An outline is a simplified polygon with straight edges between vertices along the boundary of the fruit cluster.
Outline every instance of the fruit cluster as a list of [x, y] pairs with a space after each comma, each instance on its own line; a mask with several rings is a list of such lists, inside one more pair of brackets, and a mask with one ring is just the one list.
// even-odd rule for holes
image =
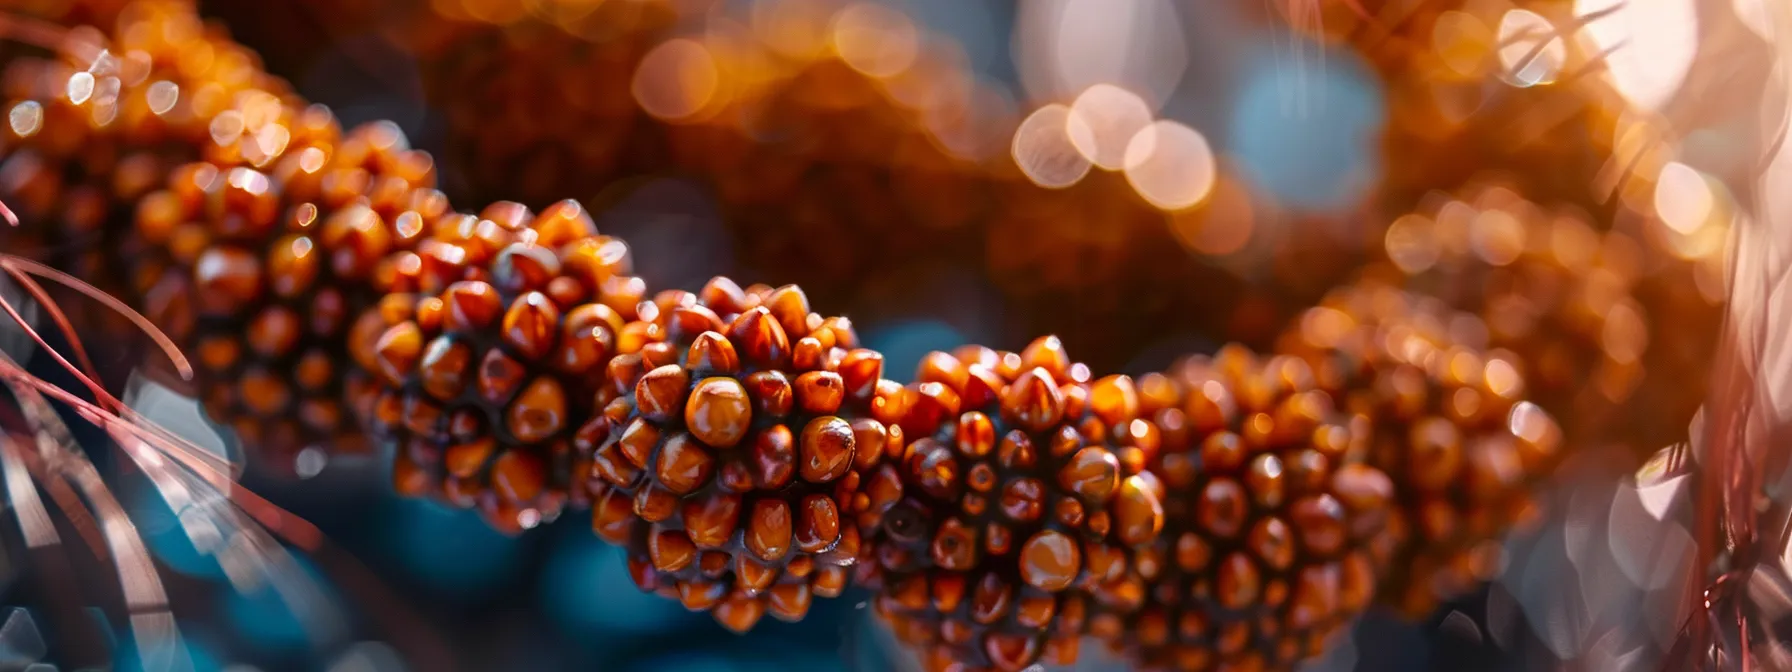
[[[1621, 242], [1598, 246], [1578, 221], [1544, 218], [1521, 200], [1489, 191], [1426, 213], [1425, 237], [1390, 239], [1388, 255], [1404, 283], [1485, 286], [1477, 260], [1514, 271], [1510, 296], [1535, 294], [1530, 272], [1574, 272], [1564, 295], [1513, 316], [1507, 293], [1441, 293], [1449, 304], [1370, 279], [1343, 288], [1300, 316], [1267, 356], [1234, 345], [1150, 376], [1097, 376], [1048, 336], [1015, 353], [977, 346], [927, 356], [908, 386], [885, 378], [882, 355], [861, 347], [849, 320], [814, 313], [804, 290], [713, 280], [697, 292], [653, 291], [635, 273], [626, 243], [599, 233], [590, 213], [571, 200], [540, 209], [501, 200], [475, 213], [457, 212], [436, 184], [434, 162], [387, 123], [343, 131], [325, 108], [307, 105], [183, 2], [140, 0], [121, 9], [104, 37], [73, 31], [55, 59], [12, 59], [7, 68], [10, 132], [0, 175], [0, 197], [20, 208], [33, 237], [97, 230], [117, 259], [63, 259], [81, 273], [123, 272], [117, 287], [196, 354], [207, 411], [277, 463], [306, 448], [349, 454], [369, 435], [392, 453], [396, 489], [481, 511], [498, 528], [517, 532], [586, 507], [597, 535], [626, 549], [635, 582], [744, 632], [766, 615], [793, 621], [852, 582], [876, 591], [875, 609], [932, 669], [1021, 670], [1037, 661], [1071, 662], [1088, 634], [1150, 669], [1285, 669], [1318, 652], [1329, 637], [1375, 600], [1418, 614], [1486, 576], [1499, 538], [1531, 514], [1529, 490], [1560, 454], [1564, 431], [1531, 398], [1572, 418], [1585, 409], [1562, 390], [1589, 365], [1613, 404], [1634, 382], [1643, 314], [1630, 297]], [[971, 222], [967, 201], [998, 222], [1044, 215], [1040, 205], [1005, 207], [981, 199], [993, 192], [1018, 205], [1041, 191], [943, 154], [962, 127], [888, 122], [907, 135], [866, 131], [895, 110], [828, 99], [874, 85], [897, 100], [917, 82], [870, 75], [847, 54], [806, 59], [787, 53], [748, 100], [774, 125], [841, 130], [807, 145], [816, 155], [758, 157], [765, 150], [730, 134], [693, 152], [679, 140], [736, 130], [676, 125], [663, 151], [695, 161], [762, 218], [799, 212], [796, 240], [833, 241], [866, 211], [837, 209], [843, 202], [904, 203], [902, 191], [962, 187], [965, 201], [924, 200], [918, 219]], [[1001, 255], [1036, 248], [1044, 272], [1015, 274], [1046, 288], [1131, 283], [1050, 260], [1060, 249], [1022, 233], [936, 249]], [[1096, 183], [1043, 201], [1127, 212]], [[961, 124], [977, 96], [964, 92], [948, 121]], [[66, 65], [95, 42], [108, 47], [96, 60]], [[877, 250], [879, 245], [826, 246], [826, 252]], [[802, 259], [844, 259], [808, 249]]]

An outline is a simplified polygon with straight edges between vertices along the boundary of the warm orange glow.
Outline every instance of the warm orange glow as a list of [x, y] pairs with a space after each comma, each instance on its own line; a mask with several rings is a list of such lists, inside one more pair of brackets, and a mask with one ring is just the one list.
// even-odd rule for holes
[[1438, 56], [1449, 70], [1466, 77], [1479, 75], [1484, 72], [1485, 63], [1494, 46], [1495, 38], [1492, 30], [1475, 15], [1463, 11], [1451, 10], [1439, 15], [1433, 27], [1432, 42]]
[[1470, 246], [1474, 253], [1485, 262], [1494, 266], [1504, 266], [1515, 262], [1526, 246], [1526, 232], [1523, 223], [1513, 214], [1505, 210], [1487, 210], [1475, 217], [1468, 232]]
[[1067, 127], [1072, 144], [1084, 157], [1101, 169], [1113, 171], [1123, 169], [1127, 149], [1134, 136], [1152, 121], [1152, 111], [1141, 97], [1124, 89], [1108, 84], [1098, 84], [1090, 87], [1077, 97], [1071, 106]]
[[1138, 131], [1128, 144], [1123, 159], [1125, 174], [1128, 181], [1145, 200], [1160, 209], [1168, 211], [1182, 210], [1194, 206], [1212, 191], [1216, 175], [1215, 160], [1208, 142], [1199, 132], [1178, 122], [1163, 120], [1148, 125]]
[[1715, 197], [1706, 177], [1697, 170], [1678, 162], [1669, 162], [1657, 177], [1654, 199], [1655, 211], [1661, 222], [1673, 231], [1683, 235], [1692, 235], [1710, 222], [1715, 208]]
[[1201, 207], [1176, 213], [1170, 216], [1169, 224], [1174, 235], [1189, 250], [1200, 254], [1214, 256], [1233, 254], [1244, 248], [1251, 239], [1255, 225], [1255, 213], [1250, 192], [1243, 183], [1232, 179], [1219, 179]]
[[180, 93], [178, 84], [165, 80], [152, 83], [146, 93], [150, 109], [155, 115], [163, 115], [169, 112], [179, 100]]
[[1575, 0], [1574, 11], [1577, 16], [1586, 17], [1602, 12], [1608, 14], [1589, 20], [1580, 32], [1580, 38], [1592, 43], [1594, 53], [1609, 52], [1605, 60], [1606, 73], [1617, 91], [1634, 105], [1645, 110], [1657, 110], [1667, 103], [1679, 89], [1690, 68], [1698, 47], [1699, 22], [1696, 0]]
[[1407, 214], [1395, 220], [1387, 229], [1384, 236], [1384, 247], [1388, 257], [1405, 274], [1416, 274], [1428, 270], [1437, 263], [1440, 257], [1438, 242], [1432, 231], [1433, 223], [1429, 218], [1415, 214]]
[[1040, 108], [1027, 117], [1016, 130], [1011, 149], [1015, 162], [1028, 179], [1042, 187], [1056, 189], [1070, 186], [1081, 180], [1090, 171], [1091, 163], [1078, 152], [1071, 142], [1066, 128], [1071, 108], [1061, 104], [1051, 104]]
[[777, 2], [755, 2], [752, 6], [749, 20], [752, 30], [766, 46], [785, 56], [800, 59], [807, 59], [821, 52], [830, 39], [829, 23], [833, 18], [834, 2], [827, 0], [781, 0]]
[[1505, 80], [1515, 86], [1526, 87], [1553, 83], [1559, 75], [1567, 57], [1566, 47], [1556, 27], [1545, 17], [1527, 10], [1513, 9], [1505, 13], [1500, 22], [1498, 37], [1500, 48], [1498, 54]]
[[703, 44], [687, 39], [674, 39], [659, 45], [643, 57], [634, 77], [631, 90], [643, 110], [656, 117], [673, 121], [689, 118], [704, 108], [714, 98], [719, 82], [719, 74], [714, 60]]
[[841, 11], [835, 19], [833, 33], [834, 48], [842, 60], [855, 69], [867, 75], [880, 78], [891, 77], [909, 68], [915, 61], [919, 45], [918, 31], [905, 14], [877, 4], [859, 3]]

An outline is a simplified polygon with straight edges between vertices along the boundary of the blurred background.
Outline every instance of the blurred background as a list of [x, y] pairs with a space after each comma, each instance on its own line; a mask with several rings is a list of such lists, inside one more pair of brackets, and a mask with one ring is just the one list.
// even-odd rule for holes
[[[442, 188], [465, 206], [503, 197], [539, 207], [561, 197], [591, 204], [601, 231], [627, 239], [648, 287], [696, 290], [711, 276], [807, 285], [818, 311], [848, 315], [902, 383], [925, 353], [972, 342], [1015, 346], [1040, 333], [1058, 333], [1097, 372], [1145, 373], [1230, 340], [1268, 344], [1290, 315], [1393, 243], [1388, 223], [1476, 182], [1513, 185], [1531, 199], [1564, 199], [1665, 254], [1654, 268], [1689, 267], [1672, 302], [1650, 320], [1712, 314], [1723, 297], [1724, 238], [1760, 204], [1783, 206], [1792, 185], [1761, 177], [1786, 161], [1759, 152], [1785, 109], [1769, 0], [1560, 2], [1534, 13], [1513, 3], [1469, 1], [1416, 38], [1364, 39], [1344, 3], [1330, 0], [954, 0], [653, 2], [548, 0], [210, 1], [200, 5], [309, 100], [331, 106], [345, 127], [385, 119], [434, 156]], [[178, 648], [147, 653], [167, 669], [370, 671], [473, 669], [734, 672], [916, 669], [872, 619], [862, 594], [820, 601], [802, 624], [766, 622], [744, 637], [633, 586], [620, 551], [598, 540], [584, 515], [570, 515], [516, 537], [493, 531], [478, 514], [393, 495], [387, 460], [309, 449], [263, 461], [179, 394], [138, 378], [131, 405], [222, 455], [250, 463], [241, 485], [312, 523], [330, 542], [294, 562], [321, 590], [301, 607], [271, 587], [244, 591], [227, 565], [194, 549], [186, 512], [173, 510], [139, 474], [94, 457], [164, 577], [181, 636]], [[1620, 417], [1621, 440], [1581, 448], [1546, 498], [1552, 512], [1540, 527], [1510, 540], [1498, 582], [1416, 624], [1374, 611], [1315, 670], [1643, 669], [1673, 644], [1692, 539], [1678, 515], [1625, 478], [1648, 453], [1685, 438], [1687, 414]], [[855, 69], [918, 101], [911, 123], [931, 144], [894, 173], [856, 179], [850, 150], [801, 149], [820, 167], [778, 188], [834, 194], [818, 212], [764, 207], [746, 195], [773, 182], [730, 182], [764, 168], [699, 133], [765, 74], [726, 57], [729, 40], [816, 31]], [[116, 629], [121, 615], [72, 605], [56, 572], [106, 577], [104, 563], [45, 566], [8, 525], [0, 626], [0, 670], [136, 669], [146, 656]], [[751, 132], [776, 140], [782, 124], [830, 124], [836, 141], [877, 120], [816, 113], [854, 107], [850, 100], [803, 100], [751, 109]], [[958, 165], [998, 165], [976, 193], [952, 192]], [[92, 629], [91, 648], [61, 650], [51, 644], [68, 629]], [[1443, 10], [1393, 1], [1365, 4], [1383, 17]], [[1091, 643], [1078, 670], [1125, 669]], [[917, 210], [937, 228], [916, 231], [892, 213]], [[1425, 71], [1418, 83], [1383, 79], [1396, 66]], [[898, 78], [925, 63], [938, 72], [914, 83]], [[877, 35], [876, 51], [853, 51], [857, 34]], [[1712, 336], [1690, 335], [1695, 366]], [[32, 370], [54, 379], [54, 366], [36, 358]], [[1691, 411], [1703, 387], [1674, 405]], [[1073, 108], [1083, 127], [1061, 132]], [[1607, 346], [1628, 327], [1606, 327]], [[109, 603], [87, 593], [72, 604]]]

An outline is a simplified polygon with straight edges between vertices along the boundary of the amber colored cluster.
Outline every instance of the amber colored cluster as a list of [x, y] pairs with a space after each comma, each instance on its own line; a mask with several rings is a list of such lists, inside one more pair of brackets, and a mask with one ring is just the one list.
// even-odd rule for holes
[[[475, 214], [455, 213], [434, 185], [434, 165], [385, 123], [342, 134], [326, 111], [304, 105], [225, 37], [203, 31], [187, 5], [145, 3], [123, 11], [105, 95], [55, 108], [7, 159], [54, 157], [0, 196], [27, 195], [32, 213], [71, 213], [78, 188], [103, 188], [105, 211], [131, 204], [124, 249], [142, 252], [127, 268], [147, 310], [185, 341], [217, 385], [205, 393], [210, 411], [258, 444], [293, 435], [347, 447], [360, 426], [392, 449], [394, 488], [480, 511], [500, 530], [519, 531], [588, 505], [597, 534], [625, 548], [635, 582], [744, 632], [767, 615], [792, 621], [854, 580], [876, 591], [873, 607], [932, 670], [1022, 670], [1038, 662], [1071, 663], [1089, 633], [1150, 669], [1284, 669], [1313, 654], [1373, 598], [1419, 614], [1494, 568], [1499, 537], [1529, 513], [1528, 488], [1552, 466], [1562, 430], [1526, 398], [1526, 369], [1493, 345], [1555, 342], [1546, 332], [1506, 329], [1500, 304], [1489, 300], [1480, 319], [1372, 282], [1346, 288], [1305, 314], [1266, 360], [1234, 347], [1147, 378], [1095, 377], [1050, 336], [1014, 353], [973, 346], [927, 356], [910, 386], [883, 379], [882, 355], [859, 347], [849, 321], [815, 314], [804, 291], [714, 280], [697, 292], [648, 292], [623, 241], [599, 234], [589, 212], [572, 200], [541, 209], [502, 200]], [[1156, 212], [1107, 193], [1111, 179], [1043, 199], [1006, 164], [981, 157], [990, 97], [936, 52], [891, 73], [854, 59], [827, 20], [771, 22], [813, 49], [772, 48], [722, 27], [699, 44], [729, 86], [649, 135], [607, 129], [582, 146], [557, 142], [600, 119], [640, 118], [600, 95], [567, 109], [528, 95], [593, 95], [576, 67], [533, 78], [492, 77], [490, 67], [547, 48], [535, 63], [601, 63], [634, 74], [631, 42], [528, 40], [533, 29], [602, 28], [603, 20], [536, 26], [522, 15], [494, 26], [452, 24], [417, 35], [451, 69], [489, 84], [450, 125], [490, 144], [471, 151], [494, 181], [541, 174], [574, 179], [638, 141], [651, 169], [677, 168], [709, 179], [761, 262], [826, 279], [859, 271], [873, 255], [979, 255], [1041, 301], [1169, 284], [1189, 265]], [[521, 144], [491, 130], [480, 104], [496, 98], [509, 116], [564, 115]], [[1145, 324], [1181, 305], [1166, 297], [1153, 303], [1101, 301]], [[1082, 227], [1087, 221], [1147, 222], [1157, 238]], [[1609, 338], [1620, 301], [1596, 288], [1600, 335]], [[1532, 249], [1469, 235], [1475, 254]], [[1539, 350], [1536, 376], [1554, 376], [1551, 353]], [[1071, 246], [1051, 244], [1064, 231], [1082, 231]]]
[[862, 548], [853, 513], [863, 505], [860, 489], [865, 472], [905, 444], [896, 416], [902, 387], [882, 378], [882, 355], [859, 347], [849, 321], [812, 314], [805, 294], [795, 286], [742, 288], [725, 278], [715, 278], [698, 294], [668, 290], [642, 306], [641, 321], [625, 328], [630, 337], [652, 341], [611, 360], [605, 389], [597, 397], [601, 411], [576, 433], [579, 454], [589, 454], [593, 527], [602, 538], [628, 549], [630, 571], [641, 588], [676, 599], [692, 610], [711, 610], [720, 624], [741, 633], [767, 614], [784, 621], [801, 620], [815, 597], [836, 597], [847, 585], [848, 569]]
[[[640, 0], [630, 2], [500, 3], [389, 3], [390, 26], [348, 25], [342, 30], [381, 30], [414, 55], [427, 99], [445, 120], [442, 183], [461, 200], [511, 199], [533, 206], [572, 196], [598, 210], [656, 178], [690, 179], [713, 197], [741, 267], [778, 270], [780, 280], [805, 286], [818, 303], [892, 306], [936, 268], [983, 270], [1031, 333], [1056, 333], [1082, 345], [1094, 366], [1116, 366], [1157, 327], [1222, 330], [1253, 298], [1272, 297], [1275, 320], [1307, 304], [1320, 290], [1287, 296], [1251, 288], [1215, 265], [1190, 262], [1189, 229], [1230, 225], [1223, 216], [1208, 224], [1169, 222], [1170, 216], [1140, 200], [1120, 173], [1097, 171], [1069, 190], [1035, 186], [1016, 168], [1010, 152], [1014, 131], [1026, 112], [1014, 92], [978, 78], [963, 52], [895, 10], [864, 3], [773, 0], [744, 11], [708, 11], [720, 2]], [[1302, 280], [1322, 285], [1349, 267], [1350, 258], [1319, 242], [1325, 253], [1301, 260]], [[359, 19], [307, 4], [302, 8], [332, 27]], [[277, 19], [259, 39], [282, 40], [289, 27]], [[1215, 286], [1212, 292], [1162, 292], [1161, 286]], [[1047, 307], [1078, 304], [1077, 320]]]
[[392, 36], [394, 43], [408, 47], [424, 66], [420, 73], [433, 102], [442, 110], [449, 140], [444, 160], [457, 169], [447, 177], [457, 193], [478, 201], [503, 197], [537, 205], [572, 195], [584, 201], [598, 195], [595, 190], [624, 176], [661, 169], [666, 153], [662, 131], [651, 126], [631, 94], [630, 83], [643, 54], [680, 18], [678, 3], [695, 13], [696, 3], [653, 0], [619, 3], [578, 0], [563, 4], [566, 16], [558, 23], [513, 3], [490, 3], [499, 12], [475, 18], [457, 13], [439, 16], [427, 11], [404, 19], [404, 28]]
[[289, 469], [297, 452], [314, 445], [328, 454], [367, 453], [366, 434], [344, 401], [344, 385], [354, 374], [346, 339], [353, 320], [381, 297], [372, 279], [377, 266], [391, 251], [410, 247], [446, 212], [446, 198], [433, 189], [432, 163], [427, 155], [408, 148], [402, 134], [389, 124], [366, 125], [342, 137], [330, 112], [319, 106], [297, 109], [282, 105], [267, 123], [292, 139], [267, 171], [200, 161], [174, 170], [166, 186], [138, 202], [134, 233], [147, 250], [135, 260], [134, 282], [150, 318], [192, 351], [202, 371], [199, 393], [212, 420], [231, 427], [272, 466]]
[[1147, 458], [1134, 385], [1128, 377], [1112, 376], [1091, 382], [1087, 367], [1072, 362], [1057, 338], [1046, 337], [1017, 354], [975, 347], [928, 355], [906, 393], [901, 425], [911, 441], [899, 458], [877, 468], [867, 485], [869, 507], [860, 520], [867, 542], [859, 578], [879, 590], [874, 605], [903, 641], [918, 648], [929, 669], [1020, 670], [1040, 661], [1074, 662], [1092, 601], [1113, 601], [1129, 566], [1129, 548], [1151, 543], [1163, 525], [1160, 485], [1143, 469]]
[[1633, 284], [1642, 271], [1643, 247], [1626, 233], [1596, 231], [1586, 215], [1571, 209], [1547, 210], [1504, 187], [1482, 187], [1459, 198], [1439, 198], [1423, 211], [1397, 219], [1389, 228], [1384, 246], [1398, 281], [1408, 289], [1441, 299], [1457, 309], [1473, 313], [1487, 326], [1486, 344], [1510, 351], [1527, 384], [1528, 397], [1556, 416], [1573, 423], [1567, 430], [1582, 437], [1608, 422], [1642, 381], [1649, 336], [1647, 312], [1633, 294]]
[[[1279, 0], [1274, 7], [1291, 26], [1350, 47], [1380, 75], [1387, 90], [1387, 119], [1376, 205], [1395, 226], [1386, 232], [1389, 257], [1406, 267], [1401, 252], [1439, 255], [1410, 288], [1437, 295], [1485, 319], [1495, 345], [1518, 352], [1538, 402], [1562, 420], [1575, 439], [1621, 440], [1646, 451], [1684, 439], [1685, 428], [1705, 394], [1706, 373], [1721, 320], [1716, 291], [1696, 291], [1695, 285], [1718, 286], [1715, 252], [1691, 261], [1681, 236], [1660, 225], [1648, 204], [1663, 163], [1676, 155], [1658, 117], [1632, 114], [1602, 72], [1605, 47], [1587, 39], [1580, 25], [1624, 20], [1604, 12], [1580, 12], [1558, 0], [1499, 2], [1354, 2]], [[1416, 222], [1437, 232], [1413, 236], [1399, 225]]]
[[104, 234], [108, 240], [122, 240], [121, 231], [106, 228], [128, 222], [135, 200], [158, 187], [173, 166], [203, 158], [238, 164], [269, 157], [267, 152], [241, 153], [238, 141], [246, 125], [213, 129], [213, 119], [223, 116], [246, 122], [244, 103], [287, 94], [286, 83], [261, 71], [255, 54], [217, 31], [208, 31], [186, 2], [153, 0], [129, 3], [77, 3], [64, 9], [93, 21], [116, 15], [115, 23], [100, 24], [107, 33], [85, 28], [66, 32], [55, 55], [9, 58], [3, 77], [9, 125], [4, 131], [7, 158], [0, 165], [0, 196], [18, 213], [26, 228], [39, 228], [59, 249], [83, 242], [81, 259], [57, 259], [102, 282], [122, 279], [104, 272], [111, 266], [91, 237]]
[[1411, 616], [1420, 617], [1492, 576], [1500, 567], [1499, 541], [1511, 528], [1530, 521], [1535, 512], [1529, 488], [1550, 472], [1561, 449], [1562, 431], [1544, 410], [1525, 400], [1525, 381], [1510, 352], [1484, 350], [1477, 338], [1485, 331], [1476, 317], [1448, 310], [1441, 303], [1369, 281], [1338, 290], [1320, 306], [1309, 309], [1285, 335], [1279, 350], [1308, 359], [1321, 389], [1330, 393], [1344, 409], [1369, 419], [1372, 426], [1367, 462], [1394, 479], [1397, 506], [1389, 523], [1390, 542], [1399, 550], [1378, 599]]
[[407, 496], [433, 495], [452, 505], [479, 509], [497, 528], [516, 531], [556, 518], [566, 503], [574, 481], [573, 435], [584, 404], [598, 391], [622, 333], [644, 293], [644, 285], [631, 275], [627, 247], [621, 241], [600, 235], [582, 207], [566, 201], [535, 216], [516, 204], [497, 204], [479, 217], [460, 215], [444, 218], [424, 250], [398, 253], [397, 265], [416, 274], [405, 277], [425, 288], [448, 281], [440, 291], [390, 293], [358, 321], [350, 347], [356, 357], [378, 369], [380, 383], [356, 396], [375, 433], [396, 445], [394, 487]]
[[1304, 361], [1287, 355], [1261, 359], [1239, 346], [1228, 346], [1212, 358], [1195, 356], [1170, 371], [1141, 378], [1141, 410], [1158, 440], [1151, 466], [1163, 484], [1166, 527], [1159, 540], [1137, 551], [1129, 603], [1109, 605], [1096, 618], [1091, 631], [1143, 670], [1288, 669], [1316, 654], [1373, 601], [1377, 576], [1396, 550], [1385, 530], [1395, 489], [1388, 476], [1368, 464], [1369, 419], [1337, 409]]

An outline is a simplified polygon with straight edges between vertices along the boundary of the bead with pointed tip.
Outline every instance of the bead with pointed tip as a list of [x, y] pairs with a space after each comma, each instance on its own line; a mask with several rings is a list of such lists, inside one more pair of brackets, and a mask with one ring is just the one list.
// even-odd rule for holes
[[699, 548], [716, 549], [728, 544], [732, 538], [740, 517], [741, 496], [733, 494], [716, 493], [702, 498], [689, 500], [685, 503], [683, 511], [685, 525], [691, 539]]
[[534, 360], [546, 357], [554, 344], [560, 313], [550, 298], [539, 292], [531, 291], [523, 294], [513, 301], [503, 318], [501, 328], [504, 341], [525, 359]]
[[201, 255], [194, 267], [194, 279], [201, 309], [208, 314], [229, 315], [258, 299], [263, 291], [263, 276], [261, 266], [253, 254], [240, 248], [213, 247]]
[[562, 323], [558, 349], [554, 364], [559, 371], [575, 375], [584, 374], [598, 369], [616, 350], [616, 324], [620, 322], [615, 313], [607, 307], [600, 304], [583, 304], [568, 312]]
[[729, 377], [711, 377], [700, 381], [691, 392], [683, 410], [683, 419], [693, 435], [708, 445], [719, 448], [733, 447], [745, 437], [752, 419], [752, 409], [746, 388], [736, 379]]
[[713, 613], [718, 623], [737, 634], [743, 634], [750, 630], [763, 617], [765, 605], [763, 601], [736, 591], [714, 608]]
[[567, 402], [565, 392], [556, 378], [542, 375], [526, 386], [509, 407], [507, 415], [507, 424], [511, 433], [517, 440], [527, 444], [541, 442], [560, 433], [566, 426]]
[[1048, 372], [1043, 369], [1033, 369], [1024, 373], [1008, 386], [1002, 402], [1004, 413], [1011, 414], [1017, 424], [1028, 431], [1039, 432], [1046, 431], [1059, 422], [1064, 412], [1064, 396]]
[[1148, 481], [1148, 475], [1134, 475], [1123, 480], [1111, 506], [1115, 516], [1116, 533], [1122, 543], [1128, 546], [1139, 546], [1149, 543], [1158, 536], [1163, 528], [1165, 512], [1159, 495]]
[[714, 459], [706, 448], [692, 439], [689, 434], [679, 433], [669, 438], [657, 453], [654, 474], [657, 483], [675, 495], [688, 494], [707, 484], [714, 473], [715, 465]]
[[493, 404], [502, 404], [508, 402], [521, 386], [524, 378], [528, 372], [522, 364], [506, 355], [499, 349], [493, 349], [488, 351], [480, 364], [476, 381], [477, 388], [482, 399]]
[[400, 383], [406, 379], [414, 369], [422, 354], [423, 342], [422, 332], [415, 323], [405, 322], [390, 328], [381, 336], [375, 346], [376, 358], [382, 374], [394, 384]]
[[790, 354], [790, 343], [784, 329], [763, 305], [744, 312], [727, 327], [727, 339], [739, 346], [739, 353], [744, 362], [758, 368], [769, 369], [782, 368]]
[[690, 538], [679, 530], [659, 530], [648, 536], [648, 549], [654, 568], [662, 572], [672, 573], [682, 570], [695, 562], [697, 555], [697, 548]]
[[506, 451], [493, 462], [491, 469], [492, 488], [501, 497], [506, 500], [519, 503], [532, 501], [542, 492], [547, 478], [545, 465], [540, 457], [519, 451]]
[[855, 453], [855, 436], [852, 426], [838, 417], [826, 416], [809, 421], [802, 432], [798, 464], [799, 472], [803, 479], [812, 483], [830, 483], [844, 476], [853, 465]]
[[706, 331], [697, 336], [688, 350], [686, 357], [686, 367], [696, 372], [708, 374], [732, 374], [738, 371], [740, 364], [739, 359], [732, 344], [718, 332]]
[[769, 562], [781, 560], [790, 550], [792, 535], [792, 518], [789, 504], [779, 499], [761, 499], [754, 502], [750, 509], [745, 539], [746, 548], [760, 559]]
[[681, 416], [685, 411], [685, 400], [689, 392], [690, 379], [688, 373], [681, 367], [669, 364], [647, 372], [635, 386], [635, 403], [640, 416], [650, 421], [662, 423]]
[[1112, 453], [1101, 447], [1086, 447], [1074, 453], [1058, 473], [1058, 482], [1061, 487], [1089, 502], [1097, 503], [1106, 502], [1118, 486], [1120, 479], [1120, 465]]
[[480, 333], [494, 323], [504, 309], [501, 298], [496, 289], [489, 284], [479, 281], [461, 281], [451, 284], [443, 293], [441, 299], [446, 309], [444, 328], [452, 332], [468, 334]]
[[1061, 532], [1048, 530], [1037, 534], [1025, 542], [1019, 552], [1021, 578], [1029, 584], [1042, 590], [1053, 592], [1067, 589], [1077, 578], [1081, 570], [1081, 550], [1076, 542]]

